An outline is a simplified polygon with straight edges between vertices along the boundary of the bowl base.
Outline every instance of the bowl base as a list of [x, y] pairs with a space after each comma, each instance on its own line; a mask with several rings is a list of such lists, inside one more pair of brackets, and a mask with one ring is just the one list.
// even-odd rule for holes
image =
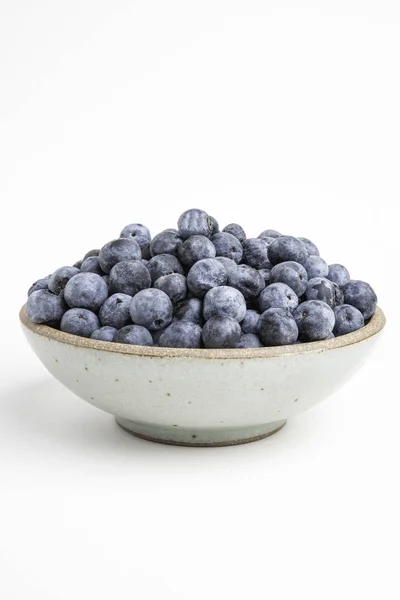
[[236, 428], [192, 429], [180, 427], [176, 425], [171, 427], [154, 425], [143, 423], [137, 423], [127, 419], [116, 416], [115, 420], [121, 427], [130, 433], [138, 437], [152, 442], [183, 446], [214, 447], [244, 444], [263, 439], [275, 433], [281, 429], [287, 420], [282, 420], [261, 425]]

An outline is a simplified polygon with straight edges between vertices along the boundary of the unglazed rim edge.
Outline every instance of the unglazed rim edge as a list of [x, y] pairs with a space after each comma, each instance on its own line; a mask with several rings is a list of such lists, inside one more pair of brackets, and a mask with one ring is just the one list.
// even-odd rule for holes
[[321, 341], [283, 346], [240, 349], [190, 349], [137, 346], [91, 339], [69, 334], [47, 326], [33, 323], [28, 319], [25, 304], [20, 311], [20, 320], [25, 327], [36, 334], [58, 342], [82, 348], [116, 353], [157, 358], [190, 358], [223, 359], [271, 358], [297, 354], [316, 353], [339, 348], [355, 344], [365, 340], [379, 333], [383, 328], [386, 322], [383, 311], [378, 307], [367, 325], [357, 331], [338, 337]]

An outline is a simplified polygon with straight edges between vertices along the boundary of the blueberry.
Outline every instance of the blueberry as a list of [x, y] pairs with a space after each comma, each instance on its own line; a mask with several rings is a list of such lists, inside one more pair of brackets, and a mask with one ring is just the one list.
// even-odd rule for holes
[[68, 308], [62, 296], [58, 296], [47, 290], [43, 289], [39, 289], [31, 293], [28, 298], [26, 307], [28, 318], [33, 322], [39, 324], [51, 323], [60, 321], [63, 315]]
[[178, 253], [178, 257], [182, 264], [190, 267], [198, 261], [207, 258], [214, 258], [216, 254], [216, 250], [212, 242], [204, 236], [200, 235], [195, 235], [186, 239], [184, 243], [179, 248]]
[[187, 289], [186, 278], [182, 275], [177, 273], [173, 273], [161, 277], [154, 282], [154, 288], [159, 289], [165, 292], [169, 297], [174, 304], [178, 302], [183, 301], [186, 297], [187, 293]]
[[209, 289], [219, 286], [226, 285], [227, 281], [227, 274], [224, 266], [214, 259], [202, 259], [193, 265], [190, 270], [187, 277], [187, 284], [190, 291], [196, 296], [201, 298], [205, 296]]
[[145, 225], [135, 223], [125, 226], [120, 235], [121, 238], [131, 238], [135, 240], [139, 245], [141, 249], [146, 245], [150, 244], [151, 239], [151, 235], [149, 230]]
[[118, 263], [111, 269], [109, 283], [110, 292], [112, 293], [119, 292], [133, 296], [141, 290], [149, 288], [151, 285], [151, 279], [149, 271], [140, 259], [133, 261], [122, 261]]
[[48, 289], [55, 294], [60, 294], [64, 290], [66, 285], [71, 278], [80, 272], [79, 269], [72, 267], [61, 267], [54, 272], [51, 276], [48, 282]]
[[96, 273], [100, 275], [104, 275], [104, 273], [101, 268], [100, 266], [99, 259], [97, 256], [87, 257], [82, 263], [81, 268], [82, 273], [83, 272], [91, 272]]
[[179, 247], [182, 245], [183, 241], [177, 232], [173, 230], [164, 230], [153, 238], [150, 244], [150, 252], [152, 257], [157, 255], [161, 255], [168, 254], [176, 256], [178, 255]]
[[228, 278], [231, 272], [237, 268], [237, 263], [233, 260], [229, 258], [220, 256], [215, 258], [215, 260], [216, 260], [222, 264], [226, 270]]
[[61, 320], [60, 329], [64, 332], [74, 335], [84, 337], [90, 337], [93, 332], [100, 327], [99, 320], [95, 313], [90, 310], [83, 308], [71, 308], [65, 312]]
[[97, 329], [90, 335], [91, 339], [106, 341], [110, 342], [114, 342], [118, 331], [115, 327], [105, 326], [98, 329]]
[[228, 285], [240, 291], [246, 300], [256, 299], [265, 286], [265, 281], [261, 274], [256, 269], [244, 264], [240, 264], [228, 276]]
[[345, 286], [350, 280], [350, 275], [347, 269], [343, 265], [339, 264], [330, 264], [327, 278], [341, 287]]
[[89, 251], [85, 254], [83, 260], [85, 260], [90, 257], [99, 256], [100, 250], [101, 249], [93, 249]]
[[216, 256], [229, 258], [233, 260], [238, 263], [242, 260], [243, 252], [242, 245], [236, 237], [229, 233], [221, 232], [211, 237], [211, 240], [215, 247], [216, 252]]
[[309, 256], [313, 255], [315, 256], [319, 256], [319, 251], [316, 245], [311, 241], [307, 238], [302, 237], [298, 237], [299, 240], [303, 243], [306, 248], [307, 252]]
[[257, 330], [258, 322], [260, 317], [260, 313], [252, 309], [246, 311], [245, 315], [241, 323], [241, 329], [244, 334], [257, 334], [258, 328]]
[[271, 229], [266, 229], [268, 230], [265, 230], [257, 237], [261, 239], [266, 238], [276, 238], [281, 236], [282, 234], [275, 230]]
[[292, 311], [298, 306], [298, 298], [295, 292], [287, 284], [278, 282], [279, 283], [273, 283], [264, 289], [261, 293], [258, 300], [260, 310], [263, 312], [271, 308], [283, 308]]
[[293, 261], [302, 264], [304, 263], [308, 255], [305, 245], [297, 238], [290, 236], [280, 236], [273, 241], [268, 247], [268, 252], [269, 260], [272, 265], [276, 265], [283, 262]]
[[268, 254], [268, 245], [263, 239], [255, 238], [249, 238], [243, 242], [243, 262], [252, 267], [258, 269], [267, 268], [269, 263]]
[[260, 339], [265, 346], [279, 346], [292, 344], [298, 339], [298, 328], [295, 320], [289, 310], [282, 308], [270, 308], [261, 314], [258, 325], [258, 331]]
[[333, 310], [325, 302], [318, 300], [309, 300], [300, 304], [293, 314], [299, 330], [299, 338], [303, 341], [308, 342], [322, 340], [326, 339], [332, 332], [335, 322], [335, 318]]
[[335, 306], [338, 306], [344, 303], [344, 294], [342, 290], [336, 283], [332, 282], [331, 282], [333, 286], [334, 290], [334, 298]]
[[[299, 297], [306, 291], [308, 279], [306, 269], [300, 264], [293, 261], [288, 261], [275, 265], [271, 271], [270, 278], [270, 283], [277, 283], [275, 282], [286, 283]], [[277, 238], [278, 240], [282, 238]]]
[[119, 329], [127, 325], [131, 322], [130, 315], [130, 306], [132, 298], [131, 296], [124, 293], [114, 293], [101, 305], [99, 312], [99, 319], [102, 326], [110, 326]]
[[161, 290], [151, 288], [139, 292], [133, 297], [130, 308], [130, 312], [132, 320], [135, 324], [142, 325], [151, 331], [164, 328], [171, 322], [173, 315], [173, 307], [170, 299], [166, 293]]
[[190, 348], [200, 348], [202, 344], [202, 330], [200, 326], [192, 322], [186, 321], [176, 321], [168, 326], [163, 332], [159, 339], [158, 344], [161, 347]]
[[370, 318], [374, 314], [377, 304], [377, 297], [371, 286], [366, 282], [358, 280], [350, 280], [343, 288], [344, 298], [344, 302], [357, 308], [362, 314], [365, 320]]
[[145, 244], [141, 249], [142, 260], [143, 259], [149, 261], [152, 257], [150, 250], [150, 244]]
[[219, 225], [216, 219], [213, 217], [209, 215], [209, 220], [211, 221], [212, 227], [210, 235], [211, 236], [217, 233], [219, 233], [220, 230]]
[[189, 321], [201, 326], [203, 325], [203, 301], [198, 298], [193, 298], [187, 299], [179, 303], [175, 308], [174, 317], [174, 321]]
[[48, 289], [48, 284], [50, 277], [51, 276], [46, 277], [38, 280], [34, 282], [31, 286], [28, 291], [28, 298], [34, 291], [43, 290], [41, 289], [46, 290]]
[[245, 299], [241, 292], [238, 290], [228, 286], [220, 286], [210, 289], [205, 295], [204, 300], [203, 315], [206, 320], [217, 316], [230, 317], [239, 322], [242, 321], [246, 313], [246, 304]]
[[167, 275], [173, 273], [178, 273], [184, 276], [184, 270], [181, 264], [178, 259], [174, 256], [169, 254], [161, 254], [154, 257], [148, 262], [147, 267], [151, 277], [152, 283], [162, 276]]
[[100, 275], [93, 273], [79, 273], [71, 278], [66, 285], [64, 291], [64, 297], [68, 305], [72, 308], [85, 308], [95, 311], [99, 309], [108, 296], [108, 288], [106, 283]]
[[247, 334], [242, 334], [239, 341], [236, 346], [236, 348], [240, 349], [249, 348], [258, 348], [263, 346], [257, 334], [249, 333]]
[[231, 223], [224, 227], [223, 232], [228, 233], [232, 235], [238, 239], [241, 244], [246, 239], [246, 235], [244, 230], [243, 229], [240, 225], [235, 223]]
[[202, 235], [208, 237], [212, 235], [214, 224], [205, 211], [198, 209], [190, 209], [186, 211], [179, 217], [178, 224], [179, 235], [184, 239], [186, 239], [193, 235]]
[[239, 323], [234, 319], [230, 317], [216, 316], [208, 320], [205, 324], [202, 332], [204, 344], [206, 348], [235, 348], [239, 342], [241, 335], [241, 329]]
[[310, 255], [303, 264], [307, 272], [308, 278], [309, 279], [316, 277], [327, 277], [329, 269], [327, 264], [321, 257], [314, 255]]
[[265, 234], [260, 234], [258, 237], [258, 239], [260, 239], [267, 243], [268, 246], [274, 241], [275, 237], [266, 236]]
[[333, 332], [335, 336], [339, 336], [347, 334], [357, 330], [364, 326], [364, 318], [361, 312], [353, 306], [346, 304], [342, 304], [344, 305], [338, 306], [334, 309], [335, 321]]
[[83, 260], [79, 260], [77, 261], [72, 265], [73, 267], [79, 269], [79, 271], [83, 262]]
[[121, 261], [132, 260], [141, 260], [141, 250], [139, 245], [134, 239], [128, 238], [119, 238], [108, 243], [100, 249], [99, 259], [101, 268], [105, 273], [109, 273], [114, 265]]
[[127, 325], [119, 330], [116, 336], [115, 342], [124, 344], [128, 344], [142, 346], [153, 346], [154, 342], [151, 333], [145, 327], [138, 325]]
[[262, 268], [264, 269], [259, 269], [258, 271], [263, 278], [266, 286], [270, 283], [270, 279], [271, 269], [267, 268]]
[[307, 288], [305, 293], [307, 300], [320, 300], [326, 303], [332, 308], [334, 308], [336, 304], [336, 294], [334, 286], [332, 282], [327, 279], [323, 277], [314, 277], [308, 281]]

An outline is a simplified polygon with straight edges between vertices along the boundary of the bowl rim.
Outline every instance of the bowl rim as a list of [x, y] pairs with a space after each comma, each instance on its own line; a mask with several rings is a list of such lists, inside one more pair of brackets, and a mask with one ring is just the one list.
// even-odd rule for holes
[[386, 319], [382, 310], [378, 306], [374, 314], [366, 325], [357, 331], [335, 338], [320, 341], [281, 346], [256, 348], [236, 349], [232, 348], [226, 349], [202, 349], [168, 348], [149, 346], [137, 346], [91, 339], [69, 334], [45, 325], [32, 323], [28, 317], [25, 304], [21, 309], [19, 314], [20, 320], [25, 328], [37, 335], [62, 343], [82, 348], [138, 356], [144, 356], [156, 358], [190, 358], [223, 359], [271, 358], [298, 354], [317, 353], [349, 346], [367, 340], [380, 332], [385, 325]]

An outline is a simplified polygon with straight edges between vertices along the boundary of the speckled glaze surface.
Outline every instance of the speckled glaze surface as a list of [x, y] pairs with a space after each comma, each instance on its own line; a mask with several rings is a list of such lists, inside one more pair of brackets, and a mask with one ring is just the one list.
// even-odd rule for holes
[[130, 346], [77, 337], [29, 321], [23, 306], [20, 316], [24, 332], [33, 350], [49, 372], [74, 393], [91, 404], [113, 415], [123, 428], [141, 437], [155, 441], [180, 445], [215, 446], [243, 443], [263, 438], [280, 429], [288, 418], [306, 410], [331, 394], [345, 383], [362, 365], [374, 347], [385, 324], [385, 317], [379, 308], [365, 327], [353, 333], [326, 341], [280, 347], [251, 349], [201, 350]]

